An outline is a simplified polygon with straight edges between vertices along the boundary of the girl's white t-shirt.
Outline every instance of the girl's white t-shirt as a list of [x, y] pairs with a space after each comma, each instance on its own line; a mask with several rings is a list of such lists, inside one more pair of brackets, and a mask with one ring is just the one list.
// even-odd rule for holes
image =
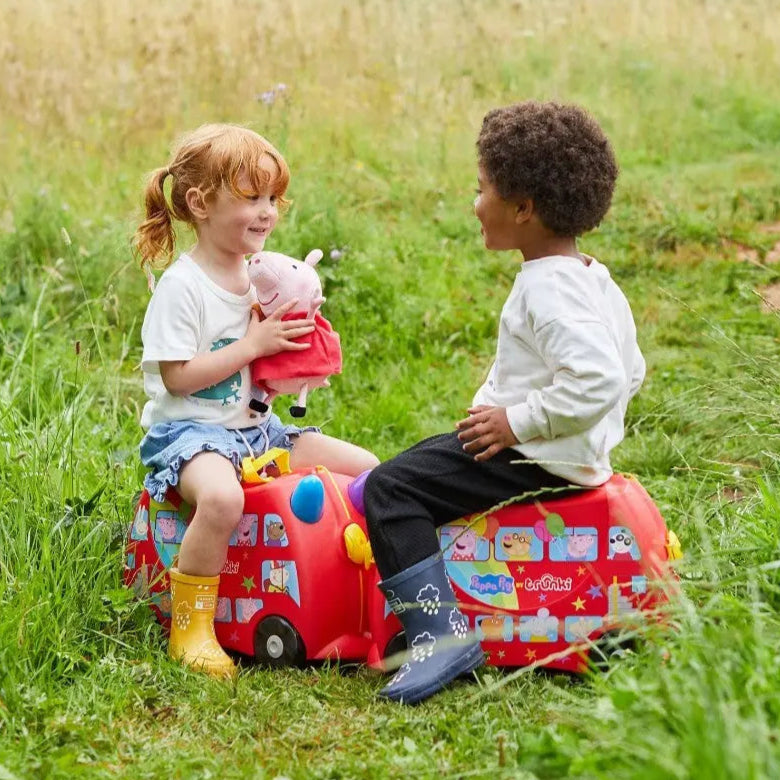
[[519, 443], [513, 448], [529, 459], [539, 462], [548, 471], [580, 485], [595, 486], [603, 483], [612, 475], [609, 453], [624, 437], [624, 418], [628, 403], [645, 378], [645, 363], [637, 343], [635, 325], [629, 303], [602, 263], [588, 257], [589, 265], [570, 257], [552, 256], [523, 263], [501, 314], [496, 357], [486, 380], [475, 396], [473, 404], [506, 407], [509, 424]]
[[220, 425], [231, 429], [248, 427], [259, 424], [258, 415], [253, 415], [249, 409], [251, 379], [248, 365], [215, 385], [186, 396], [174, 396], [167, 391], [160, 375], [159, 361], [187, 361], [199, 354], [221, 348], [245, 336], [249, 325], [251, 307], [256, 301], [256, 293], [252, 286], [242, 295], [231, 293], [218, 285], [186, 254], [182, 254], [161, 276], [147, 308], [142, 328], [144, 388], [149, 399], [142, 412], [141, 425], [146, 429], [157, 423], [184, 420]]

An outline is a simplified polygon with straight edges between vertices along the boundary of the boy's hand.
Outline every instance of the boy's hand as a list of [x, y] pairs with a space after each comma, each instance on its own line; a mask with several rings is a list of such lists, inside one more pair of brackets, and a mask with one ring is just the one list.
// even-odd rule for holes
[[315, 328], [313, 319], [283, 321], [281, 317], [292, 310], [299, 300], [294, 299], [279, 307], [267, 318], [261, 321], [260, 317], [256, 309], [252, 308], [249, 326], [245, 337], [254, 356], [259, 357], [272, 355], [285, 350], [307, 350], [311, 344], [295, 342], [291, 340], [311, 333]]
[[479, 406], [468, 409], [469, 417], [456, 423], [456, 428], [459, 432], [458, 437], [460, 441], [464, 443], [463, 450], [470, 454], [475, 453], [475, 461], [486, 461], [502, 450], [518, 443], [509, 425], [505, 407]]

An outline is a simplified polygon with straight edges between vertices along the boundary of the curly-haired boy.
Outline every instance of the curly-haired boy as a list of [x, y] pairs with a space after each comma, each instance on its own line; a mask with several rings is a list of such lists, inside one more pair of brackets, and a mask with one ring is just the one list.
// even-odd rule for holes
[[520, 251], [524, 260], [500, 316], [496, 358], [465, 419], [456, 424], [456, 431], [427, 439], [374, 469], [365, 482], [364, 502], [372, 548], [383, 581], [380, 585], [404, 626], [411, 655], [379, 695], [408, 703], [422, 700], [484, 661], [480, 646], [457, 607], [446, 574], [435, 529], [452, 520], [525, 493], [538, 495], [541, 489], [602, 485], [611, 475], [609, 452], [623, 437], [626, 406], [643, 381], [645, 369], [629, 304], [603, 264], [578, 251], [576, 237], [600, 224], [609, 207], [618, 170], [611, 144], [595, 120], [578, 106], [529, 101], [488, 112], [478, 138], [479, 190], [474, 206], [487, 249]]

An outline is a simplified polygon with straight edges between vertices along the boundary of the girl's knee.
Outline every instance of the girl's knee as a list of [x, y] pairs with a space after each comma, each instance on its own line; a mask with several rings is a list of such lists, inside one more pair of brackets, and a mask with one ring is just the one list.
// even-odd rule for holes
[[353, 449], [350, 452], [350, 457], [343, 472], [351, 476], [357, 477], [366, 472], [372, 473], [376, 468], [380, 466], [380, 461], [374, 454], [367, 450], [353, 445]]
[[373, 453], [362, 448], [362, 470], [375, 470], [381, 463], [378, 457]]
[[238, 524], [242, 517], [244, 505], [244, 493], [238, 481], [204, 486], [198, 497], [197, 510], [212, 525], [217, 525], [232, 532]]

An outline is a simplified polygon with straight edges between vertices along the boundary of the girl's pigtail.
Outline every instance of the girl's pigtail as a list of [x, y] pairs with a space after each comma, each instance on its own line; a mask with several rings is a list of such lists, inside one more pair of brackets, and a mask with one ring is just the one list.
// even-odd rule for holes
[[145, 208], [146, 218], [137, 229], [133, 242], [135, 249], [139, 256], [141, 268], [146, 272], [152, 290], [154, 285], [154, 278], [151, 274], [151, 268], [159, 258], [164, 258], [163, 267], [169, 265], [173, 257], [175, 245], [175, 231], [171, 211], [166, 200], [163, 187], [165, 178], [170, 174], [169, 168], [159, 168], [151, 176], [145, 190]]

